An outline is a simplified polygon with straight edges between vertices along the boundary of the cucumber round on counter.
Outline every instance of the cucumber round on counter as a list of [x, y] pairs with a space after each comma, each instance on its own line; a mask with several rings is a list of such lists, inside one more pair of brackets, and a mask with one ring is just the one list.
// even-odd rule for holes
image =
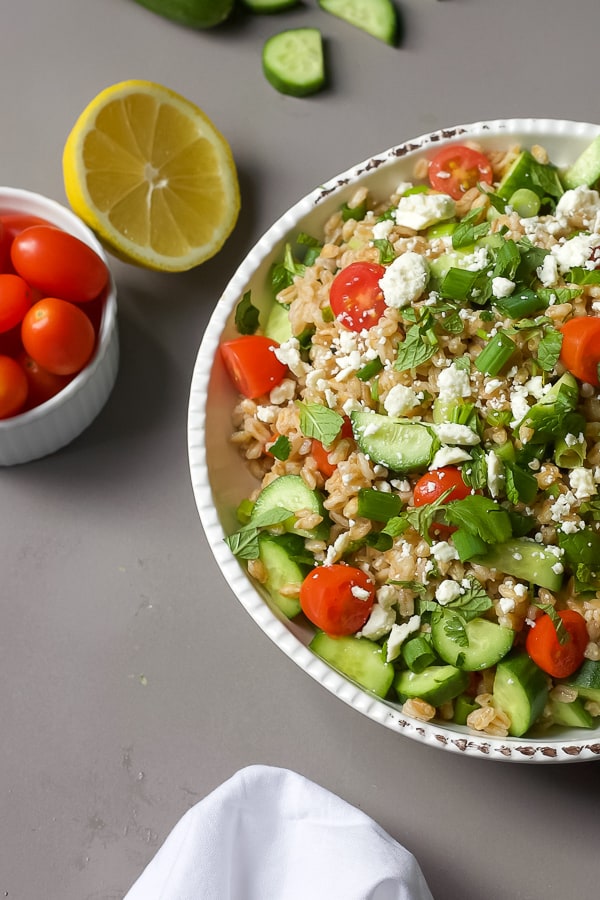
[[332, 14], [352, 25], [391, 45], [395, 44], [397, 39], [398, 17], [392, 0], [319, 0], [319, 5], [323, 10]]
[[281, 12], [290, 9], [298, 4], [299, 0], [242, 0], [242, 5], [254, 13], [261, 14], [272, 14]]
[[326, 79], [322, 36], [317, 28], [296, 28], [277, 33], [268, 39], [263, 47], [262, 58], [263, 71], [266, 78], [275, 89], [284, 94], [300, 97], [315, 93], [324, 87]]
[[228, 19], [233, 10], [234, 0], [135, 0], [142, 6], [166, 18], [191, 28], [204, 29], [212, 28]]

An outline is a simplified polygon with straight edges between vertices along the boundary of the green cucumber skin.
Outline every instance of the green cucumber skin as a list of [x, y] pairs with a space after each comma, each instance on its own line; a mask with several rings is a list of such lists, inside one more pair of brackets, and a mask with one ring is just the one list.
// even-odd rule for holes
[[284, 343], [292, 337], [292, 332], [288, 308], [275, 300], [269, 312], [264, 329], [265, 336], [280, 343]]
[[437, 707], [463, 693], [469, 682], [469, 677], [468, 673], [452, 666], [446, 665], [430, 666], [418, 674], [409, 670], [398, 672], [394, 680], [394, 687], [399, 699], [402, 703], [409, 699], [420, 699]]
[[397, 41], [398, 23], [397, 13], [391, 0], [319, 0], [319, 6], [325, 11], [370, 34], [374, 37], [390, 45], [395, 45]]
[[322, 632], [317, 632], [308, 646], [318, 656], [334, 668], [365, 689], [382, 698], [386, 697], [392, 685], [394, 677], [394, 667], [383, 659], [381, 646], [364, 638], [358, 638], [353, 636], [333, 638]]
[[301, 609], [299, 598], [288, 597], [280, 593], [280, 589], [286, 584], [301, 584], [305, 574], [297, 563], [290, 558], [285, 549], [276, 539], [262, 534], [259, 538], [259, 557], [267, 573], [267, 579], [264, 585], [274, 605], [285, 617], [290, 619], [294, 618], [300, 613]]
[[548, 698], [548, 687], [547, 678], [526, 653], [519, 653], [499, 663], [496, 669], [493, 692], [493, 697], [497, 704], [510, 718], [509, 735], [519, 738], [528, 731], [542, 713]]
[[573, 164], [572, 166], [565, 171], [562, 177], [563, 184], [568, 190], [584, 184], [592, 188], [600, 179], [600, 135], [593, 140]]
[[[350, 416], [354, 435], [360, 450], [372, 461], [399, 473], [408, 473], [427, 469], [439, 444], [436, 438], [426, 426], [409, 420], [404, 421], [376, 413], [353, 411]], [[368, 435], [369, 426], [378, 426], [378, 431]]]
[[227, 5], [219, 17], [213, 15], [207, 16], [205, 12], [200, 10], [196, 0], [135, 0], [143, 7], [166, 18], [191, 28], [204, 29], [211, 28], [222, 23], [231, 15], [235, 0], [228, 0]]
[[299, 475], [284, 475], [269, 483], [260, 493], [256, 500], [251, 516], [251, 520], [261, 513], [278, 507], [289, 510], [294, 513], [307, 508], [323, 517], [323, 522], [313, 529], [307, 530], [295, 527], [293, 521], [286, 524], [286, 531], [316, 540], [326, 540], [329, 535], [330, 524], [328, 516], [323, 506], [321, 495], [308, 487]]
[[260, 14], [269, 14], [278, 13], [292, 8], [298, 5], [299, 0], [242, 0], [242, 6], [246, 8], [253, 13]]
[[515, 633], [510, 629], [505, 628], [491, 621], [480, 618], [475, 618], [465, 624], [465, 629], [469, 643], [467, 647], [462, 647], [446, 633], [445, 626], [453, 614], [451, 610], [446, 610], [432, 620], [432, 641], [435, 649], [444, 662], [466, 671], [479, 671], [492, 667], [507, 655], [513, 644]]
[[569, 703], [552, 700], [550, 700], [550, 709], [554, 722], [558, 725], [566, 727], [593, 728], [594, 724], [593, 718], [590, 713], [586, 710], [581, 700], [577, 699]]
[[[530, 581], [553, 592], [559, 591], [562, 585], [563, 579], [563, 573], [553, 571], [552, 567], [561, 561], [554, 554], [544, 549], [543, 545], [526, 538], [514, 538], [502, 544], [491, 546], [488, 552], [484, 555], [474, 557], [473, 562], [485, 566], [526, 581]], [[535, 559], [528, 558], [528, 550], [537, 554]]]
[[[262, 66], [265, 77], [273, 87], [281, 93], [297, 97], [304, 97], [318, 92], [325, 86], [326, 78], [321, 34], [317, 28], [297, 28], [280, 32], [268, 38], [264, 45], [262, 55]], [[282, 58], [281, 51], [285, 41], [299, 43], [303, 38], [306, 46], [293, 48], [289, 62]], [[292, 63], [298, 61], [291, 58], [294, 52], [306, 53], [310, 54], [304, 58], [303, 71], [300, 75], [292, 70]], [[308, 68], [309, 74], [305, 74]]]
[[579, 696], [600, 703], [600, 661], [592, 660], [586, 660], [575, 674], [562, 683], [577, 690]]

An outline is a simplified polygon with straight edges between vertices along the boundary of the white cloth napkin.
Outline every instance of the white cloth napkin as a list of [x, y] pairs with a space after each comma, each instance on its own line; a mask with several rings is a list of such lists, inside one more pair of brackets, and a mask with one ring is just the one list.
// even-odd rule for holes
[[393, 839], [372, 819], [335, 795], [298, 774], [285, 769], [256, 765], [242, 769], [185, 814], [126, 896], [124, 900], [433, 900], [415, 857]]

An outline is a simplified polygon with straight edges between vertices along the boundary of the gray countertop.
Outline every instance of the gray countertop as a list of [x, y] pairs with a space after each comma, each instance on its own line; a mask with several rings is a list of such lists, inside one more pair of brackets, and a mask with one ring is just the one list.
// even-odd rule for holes
[[[0, 471], [0, 811], [0, 896], [16, 900], [115, 900], [122, 897], [186, 809], [248, 763], [264, 763], [295, 769], [364, 810], [417, 856], [436, 900], [507, 900], [597, 896], [598, 774], [592, 763], [566, 766], [512, 765], [459, 756], [417, 744], [355, 713], [295, 666], [257, 627], [229, 590], [211, 555], [196, 512], [187, 462], [186, 416], [191, 373], [202, 334], [219, 295], [248, 249], [286, 208], [317, 185], [373, 153], [436, 128], [483, 119], [533, 116], [598, 121], [597, 63], [600, 8], [596, 0], [503, 0], [400, 0], [403, 35], [399, 48], [388, 47], [319, 10], [314, 0], [278, 17], [239, 16], [226, 26], [200, 33], [172, 24], [130, 0], [19, 0], [3, 9], [0, 37], [2, 184], [33, 189], [65, 203], [60, 160], [66, 134], [87, 102], [104, 87], [126, 78], [145, 78], [167, 85], [200, 105], [230, 142], [239, 171], [243, 205], [239, 225], [221, 253], [197, 270], [181, 275], [152, 274], [115, 261], [112, 266], [118, 289], [121, 365], [115, 389], [101, 415], [75, 443], [46, 459]], [[279, 29], [316, 24], [325, 34], [332, 79], [327, 91], [302, 101], [277, 94], [261, 75], [260, 52], [264, 39]]]

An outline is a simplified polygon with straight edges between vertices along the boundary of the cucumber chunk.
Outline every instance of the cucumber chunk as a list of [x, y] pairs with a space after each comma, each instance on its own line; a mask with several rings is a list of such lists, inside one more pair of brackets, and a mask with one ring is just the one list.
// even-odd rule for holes
[[550, 708], [553, 720], [556, 724], [568, 727], [573, 727], [592, 728], [594, 724], [593, 718], [590, 713], [586, 710], [581, 700], [577, 699], [568, 703], [554, 700], [550, 700]]
[[461, 694], [455, 699], [453, 720], [456, 724], [466, 726], [469, 714], [480, 708], [473, 698], [465, 694]]
[[252, 510], [250, 521], [269, 511], [278, 508], [288, 510], [294, 514], [307, 510], [322, 517], [323, 521], [313, 529], [304, 529], [297, 527], [295, 523], [296, 519], [294, 515], [284, 523], [286, 531], [316, 540], [326, 540], [329, 535], [330, 523], [319, 492], [311, 490], [299, 475], [284, 475], [269, 483], [259, 494]]
[[292, 332], [288, 307], [276, 301], [274, 301], [267, 318], [264, 329], [264, 335], [280, 344], [289, 340], [292, 336]]
[[585, 660], [581, 667], [568, 679], [564, 683], [568, 686], [577, 690], [579, 696], [600, 703], [600, 661], [594, 660]]
[[391, 0], [319, 0], [319, 4], [322, 9], [344, 20], [354, 26], [391, 45], [396, 44], [398, 21], [396, 11]]
[[267, 579], [264, 585], [276, 607], [288, 618], [293, 618], [299, 614], [301, 610], [299, 597], [289, 597], [280, 592], [282, 587], [289, 584], [296, 584], [300, 585], [304, 578], [305, 572], [290, 556], [284, 544], [275, 537], [262, 533], [259, 537], [259, 557], [267, 573]]
[[494, 681], [493, 694], [495, 704], [507, 714], [511, 723], [509, 729], [510, 735], [518, 737], [526, 733], [543, 711], [548, 698], [547, 678], [526, 653], [520, 653], [500, 662], [497, 667]]
[[297, 5], [300, 0], [242, 0], [242, 5], [254, 13], [261, 14], [268, 14], [277, 13], [291, 8]]
[[564, 191], [556, 170], [552, 165], [539, 163], [528, 150], [523, 150], [517, 157], [501, 181], [496, 192], [500, 197], [507, 201], [520, 189], [529, 189], [543, 199], [547, 196], [559, 197]]
[[370, 412], [353, 411], [350, 416], [354, 435], [360, 450], [373, 461], [400, 473], [407, 473], [427, 469], [440, 443], [430, 429], [419, 423]]
[[332, 638], [323, 632], [317, 632], [309, 645], [310, 649], [324, 661], [362, 687], [383, 699], [390, 690], [394, 676], [394, 667], [383, 659], [381, 646], [365, 638], [349, 637]]
[[267, 40], [263, 48], [262, 57], [263, 71], [267, 79], [275, 89], [282, 93], [299, 97], [315, 93], [325, 86], [325, 65], [321, 32], [315, 28], [300, 28], [286, 30], [274, 35]]
[[[444, 610], [433, 616], [431, 624], [432, 632], [432, 640], [435, 650], [444, 662], [466, 671], [479, 671], [493, 666], [506, 656], [512, 647], [515, 633], [511, 629], [505, 628], [491, 621], [478, 617], [466, 622], [453, 610]], [[452, 627], [454, 618], [463, 626], [457, 630]]]
[[562, 566], [560, 559], [548, 548], [529, 538], [513, 538], [501, 544], [491, 545], [485, 554], [473, 558], [474, 562], [526, 581], [532, 582], [553, 592], [560, 590], [563, 581]]
[[394, 680], [394, 687], [401, 703], [409, 699], [414, 699], [418, 698], [437, 707], [461, 694], [467, 687], [469, 680], [468, 673], [450, 665], [443, 666], [439, 665], [429, 667], [418, 673], [409, 670], [398, 672]]
[[593, 188], [600, 179], [600, 134], [588, 146], [570, 167], [563, 174], [562, 179], [564, 186], [569, 190], [581, 185], [587, 185]]

